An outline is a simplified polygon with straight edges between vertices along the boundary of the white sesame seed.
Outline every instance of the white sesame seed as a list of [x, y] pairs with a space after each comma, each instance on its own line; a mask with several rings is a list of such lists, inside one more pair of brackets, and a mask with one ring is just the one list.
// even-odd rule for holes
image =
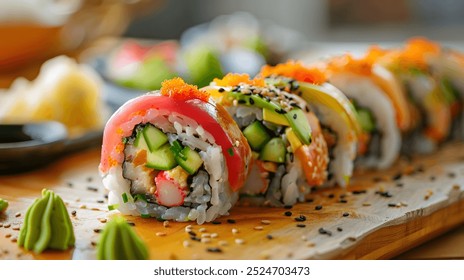
[[165, 228], [169, 227], [169, 221], [164, 221], [163, 223], [163, 227], [165, 227]]
[[271, 222], [268, 220], [261, 220], [261, 223], [267, 225], [269, 225]]
[[201, 243], [210, 243], [211, 241], [211, 239], [209, 238], [201, 238]]
[[191, 244], [190, 243], [188, 240], [184, 240], [183, 243], [183, 247], [187, 247], [185, 248], [190, 247]]
[[206, 228], [201, 228], [200, 227], [199, 232], [206, 232], [207, 231]]
[[241, 245], [245, 243], [246, 242], [242, 239], [235, 239], [235, 243]]
[[257, 230], [263, 230], [263, 227], [261, 226], [255, 226], [254, 229]]
[[202, 235], [201, 233], [201, 238], [210, 238], [211, 236], [211, 234], [207, 233], [203, 233]]
[[231, 228], [233, 229], [231, 230], [233, 234], [237, 234], [239, 231], [239, 230], [235, 228]]
[[368, 203], [366, 202], [361, 205], [363, 206], [371, 206], [371, 203]]
[[164, 232], [158, 232], [157, 231], [156, 236], [163, 237], [161, 236], [166, 236], [166, 233]]
[[80, 205], [79, 208], [82, 209], [86, 209], [87, 207], [87, 206], [83, 204], [84, 205]]
[[303, 235], [302, 237], [301, 235], [301, 240], [306, 241], [307, 241], [307, 237]]
[[218, 237], [218, 233], [212, 233], [211, 236], [211, 238], [217, 238]]
[[218, 245], [221, 246], [227, 246], [228, 244], [228, 242], [224, 240], [220, 240], [222, 241], [218, 241]]

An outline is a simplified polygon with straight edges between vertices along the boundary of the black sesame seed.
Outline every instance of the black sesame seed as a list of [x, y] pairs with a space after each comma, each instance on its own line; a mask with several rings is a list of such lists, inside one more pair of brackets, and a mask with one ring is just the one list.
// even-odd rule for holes
[[425, 171], [425, 168], [421, 165], [420, 165], [416, 167], [416, 171], [421, 173]]
[[106, 199], [108, 199], [108, 194], [105, 194], [104, 197]]
[[402, 183], [397, 183], [396, 186], [398, 187], [402, 187], [405, 185]]
[[319, 228], [319, 230], [318, 230], [320, 234], [325, 234], [329, 236], [333, 235], [332, 234], [332, 232], [324, 229], [325, 228]]
[[251, 97], [249, 100], [249, 102], [252, 106], [255, 102]]
[[382, 191], [377, 191], [374, 193], [378, 194], [383, 197], [389, 198], [393, 196], [392, 194], [387, 191], [381, 192]]
[[88, 185], [87, 190], [91, 191], [98, 192], [98, 188], [97, 187], [89, 186]]
[[430, 179], [430, 181], [435, 181], [436, 177], [435, 176], [431, 176]]
[[77, 213], [76, 210], [74, 210], [71, 212], [72, 216], [76, 216]]
[[297, 117], [297, 114], [294, 114], [293, 116], [293, 120], [294, 118], [296, 121]]
[[305, 108], [306, 112], [310, 112], [310, 110], [308, 106], [305, 106]]
[[392, 180], [396, 181], [401, 179], [403, 175], [402, 173], [398, 173], [392, 177]]
[[87, 182], [92, 182], [93, 180], [93, 178], [91, 177], [87, 177], [86, 181], [87, 179]]
[[103, 200], [97, 200], [97, 203], [102, 204], [106, 201]]
[[190, 231], [187, 233], [191, 236], [195, 236], [198, 234], [194, 233], [196, 232]]
[[91, 241], [91, 245], [94, 246], [98, 245], [97, 244], [95, 241]]
[[355, 195], [356, 195], [368, 193], [367, 192], [366, 190], [355, 190], [351, 192]]
[[101, 229], [94, 229], [93, 231], [96, 233], [100, 233], [101, 231]]
[[294, 207], [291, 205], [286, 205], [285, 204], [284, 209], [291, 209]]
[[287, 211], [283, 213], [285, 214], [283, 215], [288, 216], [292, 216], [292, 212], [291, 211]]
[[73, 187], [73, 183], [71, 182], [67, 182], [67, 186], [71, 188]]
[[231, 224], [235, 224], [236, 222], [236, 220], [232, 219], [227, 219], [227, 223]]
[[339, 197], [342, 199], [346, 197], [346, 194], [341, 194]]
[[343, 217], [348, 217], [350, 214], [347, 212], [345, 212], [341, 215], [343, 215]]
[[301, 222], [306, 221], [306, 216], [302, 215], [298, 215], [300, 216], [294, 218], [295, 220], [296, 221]]
[[448, 172], [448, 177], [451, 178], [455, 178], [456, 176], [456, 174], [452, 172], [450, 172], [449, 174]]
[[373, 182], [379, 182], [383, 181], [383, 178], [379, 177], [374, 177], [373, 180]]
[[220, 248], [214, 247], [212, 248], [207, 248], [207, 252], [216, 253], [222, 253], [222, 250]]
[[219, 88], [219, 90], [218, 91], [222, 93], [223, 92], [226, 90], [223, 88]]
[[388, 207], [395, 207], [398, 205], [394, 203], [390, 203], [389, 202]]
[[340, 198], [339, 203], [346, 203], [349, 202], [345, 199], [341, 199]]
[[317, 205], [316, 207], [315, 205], [315, 210], [320, 210], [324, 207], [321, 205]]
[[297, 224], [296, 226], [300, 228], [303, 228], [307, 226], [304, 224]]
[[269, 240], [272, 240], [274, 237], [272, 235], [268, 234], [267, 236], [266, 234], [266, 238]]
[[212, 221], [212, 225], [213, 224], [217, 225], [223, 223], [219, 221]]
[[[247, 102], [244, 100], [238, 100], [238, 103], [240, 104], [244, 104]], [[251, 99], [250, 98], [250, 100], [251, 100]]]
[[334, 198], [336, 196], [333, 194], [329, 194], [328, 197], [330, 198]]
[[342, 232], [344, 230], [340, 227], [337, 227], [337, 231]]
[[126, 223], [130, 226], [134, 226], [137, 225], [133, 222], [128, 222]]
[[198, 237], [194, 236], [190, 236], [190, 238], [191, 240], [200, 242], [202, 240]]
[[308, 203], [311, 203], [315, 201], [313, 200], [315, 199], [310, 198], [306, 199], [307, 204]]

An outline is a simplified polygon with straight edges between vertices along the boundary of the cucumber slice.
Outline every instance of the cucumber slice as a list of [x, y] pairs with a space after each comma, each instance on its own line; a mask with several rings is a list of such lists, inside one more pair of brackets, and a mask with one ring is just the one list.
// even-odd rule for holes
[[140, 149], [147, 150], [148, 152], [148, 146], [145, 140], [145, 138], [143, 134], [143, 130], [139, 130], [137, 134], [134, 142], [134, 146]]
[[150, 168], [153, 168], [159, 170], [169, 170], [175, 167], [177, 164], [175, 157], [170, 148], [171, 146], [167, 143], [159, 148], [159, 149], [153, 152], [147, 151], [147, 161], [146, 166]]
[[188, 147], [184, 147], [181, 152], [177, 155], [175, 157], [176, 162], [189, 174], [192, 175], [196, 173], [198, 169], [202, 166], [203, 162], [203, 161], [198, 153]]
[[286, 149], [284, 141], [280, 138], [276, 137], [277, 138], [272, 138], [263, 148], [260, 155], [260, 159], [264, 161], [269, 161], [279, 163], [284, 163], [285, 161], [286, 153]]
[[267, 133], [266, 129], [259, 121], [255, 121], [244, 129], [243, 133], [247, 140], [253, 150], [257, 151], [261, 150], [264, 145], [271, 139], [270, 135]]
[[164, 134], [161, 130], [150, 124], [146, 126], [145, 126], [142, 132], [150, 152], [153, 152], [157, 150], [167, 142], [168, 142], [168, 138], [166, 134]]

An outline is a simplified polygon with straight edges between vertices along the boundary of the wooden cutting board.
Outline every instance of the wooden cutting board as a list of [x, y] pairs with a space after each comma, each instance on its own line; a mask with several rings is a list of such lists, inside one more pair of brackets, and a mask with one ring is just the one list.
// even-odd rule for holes
[[[296, 205], [291, 209], [235, 207], [228, 216], [219, 219], [220, 224], [203, 224], [169, 222], [166, 228], [159, 220], [136, 217], [125, 217], [130, 222], [135, 224], [134, 228], [149, 246], [151, 259], [379, 259], [391, 258], [444, 232], [464, 223], [464, 143], [453, 143], [442, 148], [433, 155], [401, 160], [392, 169], [380, 172], [357, 172], [349, 189], [333, 188], [316, 190], [308, 196], [308, 202]], [[10, 202], [7, 212], [0, 216], [0, 259], [94, 259], [99, 235], [98, 231], [104, 227], [105, 220], [118, 213], [107, 211], [105, 195], [97, 169], [100, 153], [99, 149], [90, 149], [64, 158], [43, 169], [23, 174], [0, 177], [0, 196]], [[71, 217], [77, 239], [75, 248], [64, 252], [48, 251], [36, 256], [17, 247], [16, 241], [27, 207], [39, 196], [42, 188], [52, 189], [64, 198], [70, 213], [75, 212]], [[190, 224], [197, 237], [203, 236], [203, 242], [193, 240], [184, 229]], [[294, 221], [303, 214], [306, 221]], [[211, 252], [207, 249], [217, 249], [221, 252]]]

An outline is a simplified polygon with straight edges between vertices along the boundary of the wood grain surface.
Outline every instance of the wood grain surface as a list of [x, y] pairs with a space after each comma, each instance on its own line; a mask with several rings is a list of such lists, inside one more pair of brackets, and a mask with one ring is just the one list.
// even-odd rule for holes
[[[218, 219], [221, 224], [203, 224], [170, 222], [166, 225], [154, 219], [126, 216], [127, 221], [135, 223], [134, 229], [150, 247], [150, 258], [155, 259], [383, 259], [392, 258], [405, 251], [464, 223], [464, 143], [451, 143], [432, 155], [399, 160], [393, 169], [378, 172], [358, 171], [349, 189], [333, 188], [315, 190], [308, 197], [308, 201], [297, 205], [290, 209], [235, 206], [229, 216]], [[95, 259], [95, 250], [99, 235], [98, 231], [104, 227], [104, 222], [119, 213], [107, 210], [105, 195], [97, 169], [100, 153], [99, 149], [90, 149], [66, 157], [42, 169], [27, 173], [0, 177], [0, 197], [11, 202], [7, 212], [0, 216], [0, 259]], [[43, 188], [49, 188], [61, 195], [67, 205], [73, 223], [76, 236], [76, 247], [65, 252], [49, 251], [36, 255], [17, 247], [16, 240], [27, 208], [40, 193]], [[194, 241], [185, 230], [186, 225], [192, 225], [192, 230], [202, 241]], [[207, 248], [220, 248], [219, 252], [209, 252]], [[294, 221], [303, 214], [306, 221]], [[291, 216], [284, 215], [286, 211], [291, 212]]]

